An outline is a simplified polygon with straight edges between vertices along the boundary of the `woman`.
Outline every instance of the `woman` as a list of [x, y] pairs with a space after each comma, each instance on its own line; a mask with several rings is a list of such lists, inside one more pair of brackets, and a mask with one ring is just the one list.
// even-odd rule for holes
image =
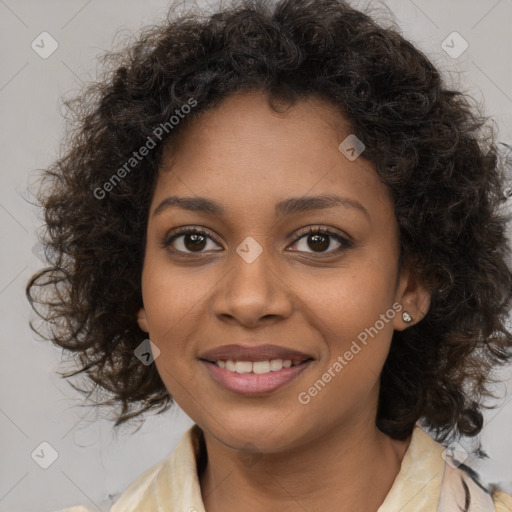
[[503, 171], [494, 141], [480, 130], [483, 121], [462, 94], [448, 89], [430, 61], [402, 37], [338, 0], [302, 0], [277, 3], [242, 2], [208, 17], [187, 16], [145, 32], [136, 44], [116, 56], [115, 70], [79, 101], [81, 121], [68, 153], [48, 171], [49, 186], [40, 192], [48, 227], [46, 243], [52, 266], [33, 277], [26, 290], [32, 303], [52, 327], [49, 339], [76, 355], [82, 373], [112, 397], [103, 404], [120, 406], [116, 427], [148, 410], [165, 410], [175, 401], [195, 421], [172, 454], [135, 481], [112, 506], [111, 512], [174, 510], [194, 512], [315, 510], [405, 512], [512, 510], [512, 496], [482, 483], [466, 461], [469, 454], [450, 441], [479, 434], [483, 425], [483, 400], [490, 396], [490, 370], [511, 361], [512, 335], [505, 324], [512, 297], [512, 273], [506, 260]]

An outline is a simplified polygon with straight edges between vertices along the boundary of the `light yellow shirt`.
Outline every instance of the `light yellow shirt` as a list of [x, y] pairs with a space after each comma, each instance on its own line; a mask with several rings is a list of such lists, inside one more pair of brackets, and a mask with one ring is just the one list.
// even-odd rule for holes
[[[512, 512], [512, 496], [500, 490], [496, 490], [491, 494], [483, 490], [477, 482], [452, 459], [450, 464], [443, 459], [444, 446], [432, 439], [426, 432], [416, 425], [413, 431], [411, 441], [402, 461], [400, 470], [388, 494], [377, 512]], [[197, 459], [200, 449], [199, 437], [201, 433], [195, 424], [185, 433], [172, 453], [164, 460], [155, 465], [141, 475], [132, 483], [112, 506], [109, 512], [205, 512], [197, 470]], [[65, 509], [59, 512], [91, 512], [88, 508], [80, 506]], [[471, 502], [466, 506], [468, 493]]]

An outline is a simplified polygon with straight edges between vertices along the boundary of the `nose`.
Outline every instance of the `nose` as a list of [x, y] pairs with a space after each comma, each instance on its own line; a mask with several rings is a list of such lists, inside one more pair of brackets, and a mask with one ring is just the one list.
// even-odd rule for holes
[[284, 278], [283, 273], [273, 266], [268, 253], [264, 250], [253, 262], [247, 261], [236, 253], [230, 259], [228, 272], [218, 284], [217, 289], [213, 297], [213, 309], [216, 316], [223, 321], [237, 323], [249, 328], [254, 328], [261, 324], [268, 325], [269, 320], [278, 321], [289, 317], [293, 311], [292, 293]]

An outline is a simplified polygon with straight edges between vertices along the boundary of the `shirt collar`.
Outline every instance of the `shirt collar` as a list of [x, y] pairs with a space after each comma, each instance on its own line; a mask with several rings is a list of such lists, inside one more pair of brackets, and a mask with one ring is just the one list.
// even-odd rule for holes
[[[127, 490], [111, 508], [111, 512], [127, 512], [133, 510], [144, 510], [148, 512], [162, 512], [169, 509], [187, 512], [205, 512], [197, 469], [204, 453], [204, 438], [201, 430], [195, 423], [182, 437], [171, 455], [139, 477]], [[377, 512], [430, 512], [436, 510], [440, 495], [444, 466], [443, 454], [444, 447], [433, 439], [417, 425], [415, 425], [410, 443], [402, 461], [399, 472], [388, 494]]]
[[384, 501], [377, 512], [421, 512], [436, 511], [439, 499], [444, 468], [444, 460], [442, 456], [444, 449], [442, 445], [434, 440], [422, 429], [415, 424], [409, 446], [402, 460], [400, 470], [393, 484]]

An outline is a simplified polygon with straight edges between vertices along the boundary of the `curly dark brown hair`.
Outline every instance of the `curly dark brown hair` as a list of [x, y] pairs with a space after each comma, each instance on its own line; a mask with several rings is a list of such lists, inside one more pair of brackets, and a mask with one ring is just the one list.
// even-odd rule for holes
[[[84, 375], [83, 383], [75, 388], [90, 394], [99, 390], [98, 405], [122, 406], [116, 414], [116, 427], [150, 409], [167, 410], [173, 402], [154, 365], [145, 366], [133, 353], [146, 335], [137, 325], [136, 314], [142, 305], [141, 280], [148, 211], [164, 148], [172, 147], [189, 121], [236, 92], [256, 89], [291, 105], [303, 98], [316, 96], [334, 105], [366, 147], [363, 157], [376, 164], [379, 177], [392, 191], [400, 234], [400, 264], [411, 263], [432, 294], [429, 312], [418, 324], [394, 333], [390, 351], [382, 371], [377, 426], [393, 439], [405, 439], [419, 420], [441, 440], [452, 434], [475, 436], [482, 430], [485, 401], [492, 396], [493, 369], [512, 360], [512, 335], [505, 324], [512, 300], [512, 272], [508, 263], [504, 186], [506, 169], [493, 132], [484, 116], [465, 93], [451, 89], [429, 59], [401, 36], [395, 25], [386, 26], [340, 0], [286, 0], [278, 2], [240, 0], [214, 12], [192, 10], [176, 14], [172, 7], [164, 24], [145, 28], [136, 41], [104, 57], [106, 74], [77, 97], [66, 102], [74, 122], [59, 158], [46, 172], [37, 201], [44, 208], [46, 229], [43, 241], [49, 264], [28, 281], [27, 297], [48, 328], [43, 337], [63, 348], [80, 367], [63, 376]], [[186, 109], [192, 97], [195, 105], [189, 114], [155, 141], [155, 130]], [[129, 160], [151, 138], [156, 145], [143, 159]]]

